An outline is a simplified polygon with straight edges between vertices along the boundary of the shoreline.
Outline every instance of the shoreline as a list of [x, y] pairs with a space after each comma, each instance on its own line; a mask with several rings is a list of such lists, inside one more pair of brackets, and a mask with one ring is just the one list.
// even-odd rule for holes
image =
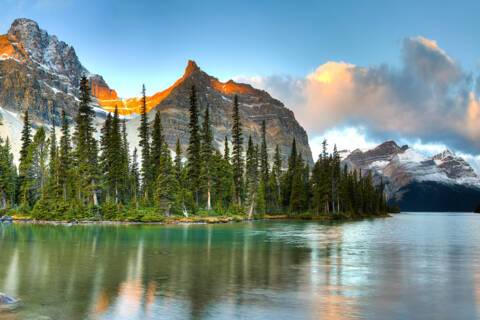
[[260, 221], [300, 221], [323, 222], [336, 222], [340, 223], [379, 218], [387, 218], [392, 217], [392, 213], [386, 213], [388, 214], [359, 216], [341, 215], [339, 216], [323, 214], [319, 215], [297, 216], [279, 215], [266, 215], [253, 219], [241, 216], [210, 216], [168, 217], [161, 221], [151, 221], [147, 222], [137, 221], [92, 220], [81, 220], [73, 221], [51, 220], [38, 220], [29, 218], [17, 217], [12, 217], [12, 222], [16, 224], [54, 225], [69, 226], [76, 226], [103, 225], [107, 226], [120, 225], [184, 225], [207, 224], [221, 224], [247, 222]]

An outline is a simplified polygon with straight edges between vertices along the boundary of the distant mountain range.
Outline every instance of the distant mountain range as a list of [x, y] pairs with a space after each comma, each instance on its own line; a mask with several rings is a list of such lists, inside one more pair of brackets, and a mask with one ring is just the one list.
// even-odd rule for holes
[[[37, 125], [59, 123], [62, 108], [72, 118], [75, 114], [77, 109], [79, 81], [84, 74], [89, 78], [99, 125], [103, 122], [106, 113], [113, 111], [116, 105], [121, 113], [127, 120], [129, 138], [132, 145], [137, 145], [137, 132], [140, 98], [121, 99], [100, 75], [90, 73], [80, 62], [73, 47], [60, 40], [39, 27], [37, 23], [28, 19], [15, 19], [6, 35], [0, 35], [0, 111], [4, 125], [0, 127], [0, 134], [13, 140], [14, 152], [18, 153], [19, 135], [22, 123], [21, 114], [26, 108]], [[313, 160], [306, 132], [296, 120], [294, 114], [279, 101], [273, 98], [267, 92], [231, 80], [224, 83], [202, 71], [194, 61], [189, 61], [183, 75], [171, 87], [147, 97], [147, 106], [150, 120], [154, 117], [155, 111], [161, 111], [167, 142], [172, 149], [178, 137], [184, 150], [188, 141], [188, 120], [189, 94], [192, 84], [196, 86], [200, 108], [200, 115], [209, 105], [215, 141], [218, 148], [223, 148], [224, 136], [230, 134], [233, 96], [239, 95], [241, 119], [243, 123], [245, 140], [250, 134], [256, 143], [260, 143], [260, 129], [262, 120], [266, 120], [269, 151], [272, 155], [276, 144], [278, 144], [285, 158], [289, 155], [293, 137], [297, 140], [297, 147], [307, 161], [312, 164]], [[141, 87], [141, 79], [139, 79], [139, 92]]]
[[390, 202], [397, 204], [405, 211], [473, 211], [480, 202], [480, 179], [468, 162], [448, 150], [442, 152], [432, 157], [427, 157], [405, 145], [400, 147], [393, 141], [387, 141], [373, 149], [367, 151], [355, 150], [344, 157], [343, 163], [353, 169], [362, 170], [363, 174], [371, 172], [378, 184], [383, 179]]

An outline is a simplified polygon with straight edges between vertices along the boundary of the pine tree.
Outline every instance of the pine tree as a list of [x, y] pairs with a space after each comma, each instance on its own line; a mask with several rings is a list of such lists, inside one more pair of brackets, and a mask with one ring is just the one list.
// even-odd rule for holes
[[142, 102], [140, 123], [139, 130], [139, 146], [141, 150], [142, 162], [141, 170], [142, 186], [144, 201], [148, 203], [150, 196], [149, 190], [152, 181], [150, 163], [151, 163], [150, 156], [150, 134], [148, 125], [147, 108], [147, 103], [145, 86], [143, 84], [142, 89]]
[[199, 204], [200, 175], [201, 173], [200, 169], [201, 163], [201, 139], [199, 130], [198, 115], [198, 110], [196, 92], [195, 86], [192, 86], [190, 96], [190, 108], [189, 112], [190, 114], [189, 131], [190, 135], [189, 139], [189, 143], [187, 151], [188, 159], [187, 168], [189, 188], [193, 195], [197, 208]]
[[151, 147], [151, 162], [150, 166], [152, 174], [155, 180], [158, 176], [159, 172], [163, 170], [162, 156], [164, 152], [164, 142], [165, 144], [163, 133], [163, 129], [161, 119], [160, 111], [157, 109], [155, 116], [153, 125]]
[[180, 140], [181, 139], [177, 138], [175, 150], [175, 161], [174, 159], [175, 167], [175, 175], [177, 180], [180, 181], [183, 167], [182, 164], [182, 151], [181, 147]]
[[120, 168], [121, 176], [121, 184], [120, 189], [122, 194], [122, 198], [125, 204], [130, 201], [132, 195], [132, 191], [130, 187], [130, 178], [129, 174], [130, 170], [130, 154], [128, 138], [127, 133], [126, 121], [124, 117], [122, 124], [122, 139], [121, 143], [122, 147], [119, 153], [120, 160], [121, 164], [121, 170]]
[[138, 198], [140, 182], [140, 175], [138, 167], [138, 163], [137, 148], [135, 147], [133, 151], [132, 158], [132, 162], [130, 172], [130, 189], [132, 194], [131, 197], [133, 199], [133, 203], [137, 208], [138, 204]]
[[163, 160], [163, 164], [157, 178], [156, 189], [155, 193], [157, 204], [160, 210], [164, 215], [169, 216], [173, 213], [179, 212], [179, 202], [178, 198], [179, 190], [179, 186], [178, 181], [175, 176], [175, 172], [170, 154], [169, 152]]
[[[19, 189], [21, 190], [26, 188], [24, 185], [27, 168], [29, 165], [27, 157], [28, 155], [28, 149], [31, 143], [32, 138], [31, 137], [31, 125], [29, 119], [28, 109], [26, 109], [24, 113], [23, 122], [23, 127], [21, 135], [21, 139], [22, 143], [20, 151], [19, 168], [19, 179], [18, 177]], [[25, 199], [21, 202], [25, 203]]]
[[59, 150], [57, 146], [56, 131], [54, 123], [52, 126], [50, 138], [49, 142], [50, 146], [49, 161], [49, 169], [48, 186], [48, 190], [46, 190], [48, 198], [53, 201], [56, 201], [61, 198], [61, 189], [59, 171], [60, 173]]
[[11, 152], [10, 144], [8, 139], [8, 137], [4, 144], [3, 141], [0, 137], [0, 209], [6, 209], [14, 205], [15, 198], [16, 184], [16, 169], [13, 163], [13, 155]]
[[70, 132], [68, 120], [66, 114], [64, 110], [62, 110], [62, 126], [61, 130], [62, 134], [60, 141], [59, 158], [59, 183], [61, 187], [63, 201], [67, 202], [71, 194], [72, 188], [72, 177], [71, 173], [72, 169], [72, 150], [70, 138]]
[[279, 146], [276, 145], [272, 170], [270, 177], [270, 192], [272, 204], [270, 204], [271, 208], [269, 208], [277, 213], [281, 211], [281, 190], [282, 168], [282, 158], [280, 152]]
[[269, 175], [269, 162], [267, 149], [266, 134], [266, 124], [265, 120], [262, 121], [261, 132], [261, 139], [262, 139], [261, 143], [260, 162], [261, 178], [265, 185], [269, 184], [268, 183]]
[[211, 199], [212, 195], [212, 166], [213, 168], [212, 160], [214, 147], [213, 146], [213, 136], [211, 128], [208, 104], [205, 111], [203, 126], [202, 124], [202, 132], [201, 136], [202, 140], [201, 147], [201, 180], [202, 188], [205, 192], [207, 205], [206, 208], [209, 212], [212, 207]]
[[87, 78], [83, 76], [80, 83], [80, 100], [79, 107], [75, 121], [75, 129], [74, 136], [75, 148], [74, 152], [76, 169], [77, 173], [76, 179], [78, 179], [77, 187], [78, 197], [82, 204], [89, 204], [98, 205], [98, 153], [97, 142], [94, 137], [95, 130], [94, 125], [95, 113], [90, 105], [91, 101], [90, 90]]
[[28, 148], [31, 143], [32, 138], [31, 135], [31, 125], [30, 123], [28, 110], [27, 108], [24, 112], [23, 123], [23, 127], [21, 135], [21, 139], [22, 143], [20, 151], [20, 157], [19, 161], [20, 165], [24, 162], [28, 152]]
[[293, 180], [297, 167], [298, 157], [295, 137], [292, 142], [291, 152], [290, 156], [288, 160], [288, 166], [287, 170], [283, 176], [281, 185], [282, 193], [282, 203], [284, 208], [290, 208], [290, 203], [292, 190], [292, 186]]
[[111, 166], [110, 169], [111, 186], [113, 190], [115, 202], [117, 205], [120, 201], [120, 194], [122, 186], [123, 176], [126, 174], [123, 170], [124, 161], [122, 157], [125, 155], [122, 153], [123, 147], [120, 119], [117, 106], [115, 106], [114, 115], [112, 121], [110, 141], [110, 147], [109, 154]]
[[230, 153], [228, 139], [226, 135], [224, 138], [224, 158], [229, 164], [230, 162]]
[[[258, 148], [253, 143], [251, 136], [249, 136], [247, 147], [246, 160], [246, 190], [247, 194], [246, 200], [249, 207], [248, 216], [250, 220], [255, 212], [257, 196], [258, 184], [259, 179], [258, 174]], [[264, 203], [264, 200], [261, 201]]]
[[232, 141], [233, 149], [232, 162], [233, 172], [235, 202], [240, 207], [242, 203], [241, 199], [242, 197], [243, 175], [244, 166], [243, 155], [243, 147], [242, 126], [240, 118], [238, 97], [236, 94], [234, 97], [233, 110], [232, 123], [233, 121], [232, 132]]
[[261, 203], [264, 204], [264, 209], [266, 209], [268, 203], [268, 208], [270, 211], [274, 208], [273, 200], [270, 188], [270, 184], [269, 177], [270, 179], [269, 161], [267, 148], [266, 135], [266, 123], [263, 119], [261, 127], [261, 138], [260, 161], [260, 182], [262, 189], [262, 195], [259, 194], [258, 197], [262, 196]]

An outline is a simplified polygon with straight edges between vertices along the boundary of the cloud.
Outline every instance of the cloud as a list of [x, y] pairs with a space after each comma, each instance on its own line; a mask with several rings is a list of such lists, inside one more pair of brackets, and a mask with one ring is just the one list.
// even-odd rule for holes
[[322, 135], [330, 129], [341, 127], [364, 127], [366, 139], [373, 141], [389, 139], [405, 139], [412, 141], [419, 139], [425, 144], [447, 145], [451, 148], [468, 153], [478, 153], [480, 149], [480, 83], [471, 74], [463, 70], [460, 65], [433, 41], [422, 37], [404, 39], [401, 52], [401, 62], [398, 67], [385, 64], [365, 67], [353, 65], [346, 62], [327, 62], [303, 78], [296, 78], [288, 76], [253, 77], [238, 77], [239, 81], [246, 81], [269, 92], [281, 100], [294, 111], [301, 124], [305, 126], [312, 137]]

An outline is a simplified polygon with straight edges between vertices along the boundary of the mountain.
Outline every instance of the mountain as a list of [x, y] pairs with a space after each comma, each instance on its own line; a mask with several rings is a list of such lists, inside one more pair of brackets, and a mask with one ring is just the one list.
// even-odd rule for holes
[[[188, 143], [189, 95], [192, 85], [196, 87], [200, 108], [200, 112], [202, 116], [207, 105], [210, 109], [210, 119], [212, 123], [214, 138], [218, 148], [223, 148], [224, 139], [225, 135], [230, 135], [233, 99], [234, 95], [239, 95], [239, 107], [243, 128], [245, 142], [250, 134], [254, 142], [259, 144], [261, 137], [261, 122], [265, 119], [267, 126], [267, 141], [269, 145], [269, 152], [272, 157], [276, 143], [278, 144], [285, 160], [289, 155], [293, 137], [297, 142], [297, 148], [311, 165], [313, 162], [312, 155], [309, 147], [307, 134], [295, 119], [293, 112], [285, 107], [281, 102], [271, 97], [267, 92], [256, 89], [249, 85], [237, 83], [231, 80], [224, 83], [202, 71], [194, 61], [189, 61], [185, 69], [184, 75], [165, 91], [155, 94], [147, 99], [155, 109], [161, 112], [167, 142], [172, 149], [178, 137], [184, 147]], [[138, 127], [140, 119], [136, 117], [128, 122], [129, 132], [133, 132]], [[150, 112], [149, 117], [153, 121], [154, 112]], [[132, 137], [137, 138], [137, 134], [131, 134]]]
[[376, 182], [383, 181], [391, 203], [399, 204], [402, 210], [413, 211], [473, 211], [475, 207], [480, 201], [480, 179], [471, 166], [462, 158], [447, 150], [432, 157], [427, 157], [405, 145], [400, 147], [393, 141], [387, 141], [371, 150], [365, 151], [355, 150], [342, 161], [352, 169], [362, 170], [363, 174], [371, 172]]
[[[107, 112], [112, 112], [116, 105], [121, 113], [127, 120], [130, 141], [134, 146], [138, 144], [137, 130], [141, 100], [138, 96], [122, 100], [100, 75], [90, 73], [81, 63], [73, 47], [60, 40], [39, 27], [37, 23], [28, 19], [16, 19], [12, 24], [7, 34], [0, 36], [0, 111], [4, 124], [0, 131], [3, 136], [8, 135], [14, 141], [14, 152], [19, 137], [18, 130], [21, 125], [21, 114], [27, 107], [32, 118], [38, 125], [45, 124], [58, 123], [63, 108], [71, 118], [75, 115], [77, 109], [79, 81], [84, 74], [89, 78], [99, 125]], [[293, 137], [297, 142], [297, 147], [307, 161], [313, 163], [307, 135], [305, 131], [296, 120], [294, 114], [279, 101], [271, 97], [267, 92], [256, 89], [249, 85], [232, 81], [222, 82], [201, 70], [194, 61], [189, 61], [183, 75], [167, 89], [147, 97], [147, 108], [149, 112], [149, 119], [153, 120], [154, 115], [157, 110], [161, 112], [167, 142], [173, 150], [176, 139], [180, 139], [184, 150], [188, 141], [188, 121], [189, 93], [192, 85], [196, 85], [201, 115], [208, 104], [211, 110], [211, 118], [215, 140], [217, 147], [223, 149], [223, 138], [230, 133], [233, 98], [236, 93], [239, 97], [241, 119], [244, 126], [245, 141], [251, 134], [254, 142], [259, 143], [261, 121], [265, 119], [267, 126], [267, 140], [269, 144], [269, 151], [272, 155], [276, 144], [278, 144], [285, 158], [289, 155]]]

